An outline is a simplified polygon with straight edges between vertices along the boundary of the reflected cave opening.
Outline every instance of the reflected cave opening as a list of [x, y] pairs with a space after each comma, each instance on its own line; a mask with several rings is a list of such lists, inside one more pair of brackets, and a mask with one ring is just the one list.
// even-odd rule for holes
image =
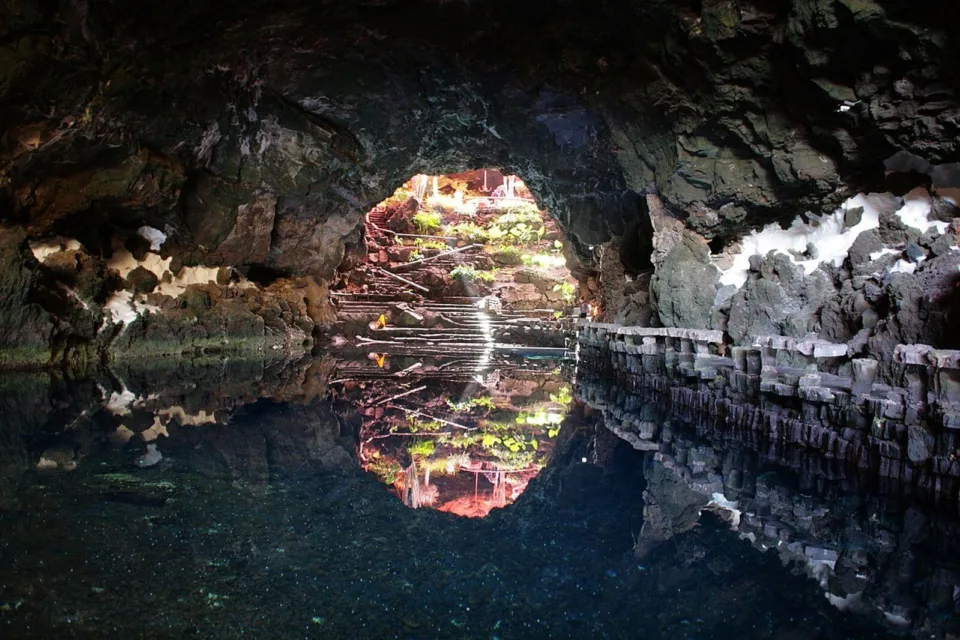
[[342, 377], [340, 391], [363, 414], [359, 454], [362, 467], [392, 488], [400, 500], [410, 508], [428, 507], [468, 517], [484, 517], [494, 508], [511, 504], [545, 465], [572, 396], [563, 363], [570, 358], [579, 286], [567, 268], [562, 231], [519, 177], [488, 168], [443, 175], [416, 174], [365, 215], [362, 238], [341, 264], [340, 279], [330, 293], [338, 313], [334, 342], [351, 361]]
[[[388, 379], [382, 386], [368, 380], [343, 382], [343, 394], [361, 414], [359, 458], [362, 467], [390, 487], [408, 508], [429, 508], [469, 517], [484, 517], [494, 508], [512, 504], [552, 457], [556, 439], [573, 400], [568, 368], [553, 358], [500, 364], [482, 379], [470, 370], [447, 368], [420, 377], [404, 392], [402, 384]], [[439, 358], [426, 363], [426, 368], [451, 364]]]

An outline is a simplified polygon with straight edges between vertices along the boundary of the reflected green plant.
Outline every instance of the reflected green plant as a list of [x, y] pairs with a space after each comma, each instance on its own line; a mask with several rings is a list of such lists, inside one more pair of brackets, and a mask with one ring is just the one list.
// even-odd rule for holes
[[433, 439], [416, 439], [406, 448], [411, 457], [418, 458], [432, 456], [436, 450], [436, 441]]
[[488, 411], [497, 407], [491, 398], [485, 397], [475, 397], [467, 400], [455, 402], [447, 399], [446, 403], [451, 410], [458, 413], [467, 412], [477, 408], [484, 409]]
[[524, 424], [537, 426], [554, 425], [560, 424], [563, 420], [563, 415], [545, 410], [540, 410], [532, 414], [524, 413], [519, 414], [516, 420], [516, 424]]
[[377, 476], [384, 484], [391, 485], [396, 482], [403, 470], [400, 464], [396, 461], [390, 458], [382, 456], [379, 456], [369, 461], [366, 467], [367, 471]]
[[549, 397], [551, 402], [562, 405], [569, 405], [573, 399], [570, 388], [569, 386], [564, 386], [555, 394], [550, 394]]

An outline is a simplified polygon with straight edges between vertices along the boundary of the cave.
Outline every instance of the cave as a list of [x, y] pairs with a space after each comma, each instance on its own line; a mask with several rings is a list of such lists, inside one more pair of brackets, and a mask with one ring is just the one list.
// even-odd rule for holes
[[0, 4], [0, 544], [0, 626], [9, 637], [523, 637], [745, 637], [749, 638], [952, 637], [960, 634], [960, 510], [960, 102], [959, 39], [948, 0], [931, 0], [922, 11], [892, 0], [527, 0], [143, 0], [139, 2], [8, 0]]

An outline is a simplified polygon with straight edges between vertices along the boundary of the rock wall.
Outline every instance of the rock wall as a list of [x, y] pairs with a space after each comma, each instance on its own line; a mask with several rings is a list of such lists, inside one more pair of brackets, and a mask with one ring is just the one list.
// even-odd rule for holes
[[774, 224], [743, 238], [735, 248], [712, 256], [704, 239], [692, 231], [670, 249], [658, 267], [651, 289], [653, 307], [662, 326], [724, 330], [734, 344], [752, 344], [759, 336], [778, 335], [800, 338], [811, 337], [848, 345], [850, 355], [862, 354], [890, 365], [896, 344], [924, 343], [943, 348], [957, 348], [960, 342], [949, 329], [959, 316], [960, 258], [957, 232], [960, 228], [960, 211], [949, 201], [918, 187], [901, 198], [888, 193], [856, 196], [837, 211], [808, 216], [809, 224], [797, 218], [787, 230]]
[[[249, 269], [261, 276], [328, 280], [359, 237], [362, 213], [412, 175], [495, 165], [520, 176], [561, 224], [576, 254], [589, 264], [595, 247], [641, 227], [665, 238], [679, 231], [645, 224], [644, 195], [657, 194], [669, 218], [698, 234], [719, 255], [766, 222], [792, 220], [798, 213], [831, 211], [858, 191], [907, 191], [917, 185], [954, 189], [960, 129], [957, 70], [941, 62], [956, 57], [958, 42], [936, 15], [950, 7], [946, 0], [921, 13], [884, 0], [687, 1], [526, 3], [377, 2], [303, 1], [214, 3], [146, 0], [135, 8], [79, 2], [59, 7], [33, 0], [7, 0], [0, 11], [0, 222], [34, 241], [60, 236], [76, 238], [90, 256], [108, 261], [114, 241], [149, 225], [168, 238], [159, 254], [189, 267]], [[732, 327], [735, 335], [773, 329], [855, 335], [872, 352], [882, 351], [886, 336], [936, 332], [944, 313], [934, 312], [919, 331], [909, 319], [932, 305], [918, 302], [917, 287], [939, 288], [951, 265], [932, 267], [919, 284], [885, 282], [881, 296], [860, 281], [830, 273], [832, 280], [800, 286], [784, 264], [772, 265], [751, 284], [716, 298], [702, 245], [690, 240], [668, 250], [654, 240], [654, 263], [662, 266], [647, 294], [657, 317], [633, 310], [638, 321]], [[63, 311], [35, 300], [67, 342], [89, 342], [89, 330], [64, 325]], [[29, 352], [40, 336], [19, 335], [8, 321], [3, 331]], [[769, 318], [756, 311], [769, 303], [784, 308]], [[888, 311], [893, 315], [881, 329], [866, 327]], [[626, 255], [626, 265], [646, 264], [647, 255]], [[635, 252], [646, 253], [651, 244], [637, 241]]]

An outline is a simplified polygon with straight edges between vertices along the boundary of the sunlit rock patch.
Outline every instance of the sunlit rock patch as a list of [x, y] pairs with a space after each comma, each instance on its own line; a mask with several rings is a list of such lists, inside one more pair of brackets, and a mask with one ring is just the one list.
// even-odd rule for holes
[[[40, 262], [43, 278], [38, 278], [37, 287], [53, 286], [52, 292], [59, 297], [74, 325], [81, 320], [90, 327], [84, 335], [63, 338], [92, 357], [98, 352], [106, 352], [112, 359], [132, 357], [137, 353], [166, 354], [215, 350], [258, 353], [268, 348], [292, 354], [302, 353], [311, 346], [315, 327], [332, 319], [325, 288], [310, 277], [278, 278], [262, 286], [249, 280], [233, 267], [184, 266], [175, 255], [163, 255], [152, 250], [135, 253], [121, 245], [115, 247], [107, 259], [87, 251], [76, 239], [56, 238], [30, 242], [30, 252]], [[166, 239], [165, 233], [149, 227], [140, 227], [139, 237], [160, 251]]]

